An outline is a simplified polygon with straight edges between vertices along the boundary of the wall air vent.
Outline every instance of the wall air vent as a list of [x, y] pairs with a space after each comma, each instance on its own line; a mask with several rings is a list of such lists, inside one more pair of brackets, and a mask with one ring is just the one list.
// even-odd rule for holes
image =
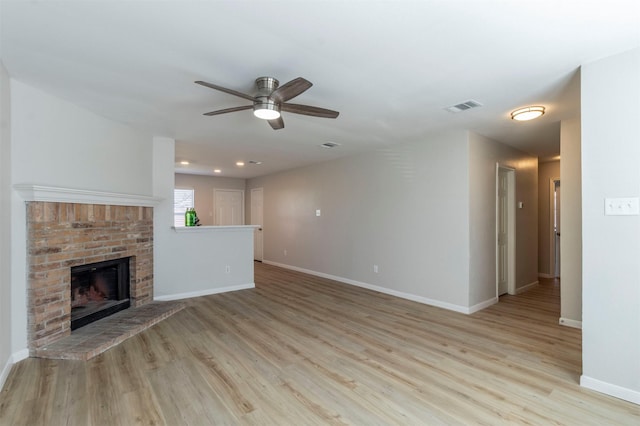
[[328, 142], [321, 144], [320, 147], [327, 148], [327, 149], [332, 148], [334, 148], [340, 146], [340, 144], [333, 142]]
[[466, 101], [449, 107], [443, 108], [446, 110], [450, 112], [455, 113], [461, 112], [466, 110], [475, 108], [483, 106], [482, 104], [474, 100], [468, 100]]

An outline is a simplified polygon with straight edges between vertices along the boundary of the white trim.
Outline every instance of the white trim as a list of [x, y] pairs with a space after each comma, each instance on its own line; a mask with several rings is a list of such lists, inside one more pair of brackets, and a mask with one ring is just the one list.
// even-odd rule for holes
[[[250, 222], [254, 225], [256, 221], [253, 216], [254, 208], [254, 192], [260, 192], [262, 199], [260, 209], [260, 214], [262, 217], [261, 223], [257, 224], [259, 227], [259, 232], [254, 233], [254, 260], [262, 262], [264, 255], [264, 187], [259, 187], [250, 189]], [[256, 248], [259, 244], [259, 251], [260, 255], [258, 260], [256, 253]], [[256, 236], [258, 235], [262, 237], [258, 239]]]
[[159, 204], [162, 198], [135, 194], [116, 193], [48, 186], [29, 184], [16, 184], [12, 186], [21, 196], [26, 201], [61, 202], [68, 203], [93, 204], [135, 206], [153, 207]]
[[[350, 279], [328, 274], [284, 264], [266, 260], [263, 260], [263, 263], [324, 278], [364, 288], [382, 293], [428, 305], [445, 309], [460, 313], [467, 314], [473, 313], [472, 309], [482, 305], [478, 310], [490, 305], [483, 306], [487, 301], [470, 308], [462, 306], [427, 298], [382, 287]], [[492, 303], [491, 304], [495, 303], [494, 299], [490, 299]]]
[[516, 288], [515, 295], [520, 294], [530, 290], [535, 287], [539, 285], [539, 281], [534, 281], [524, 286]]
[[218, 232], [227, 231], [235, 232], [248, 231], [253, 232], [255, 228], [259, 228], [259, 225], [238, 225], [236, 226], [200, 226], [178, 227], [171, 227], [175, 232], [180, 233], [207, 232]]
[[560, 317], [559, 322], [560, 325], [566, 326], [579, 329], [582, 329], [582, 321], [573, 320], [568, 318]]
[[537, 277], [544, 278], [550, 279], [555, 278], [554, 276], [546, 273], [539, 272]]
[[184, 299], [204, 296], [235, 291], [255, 288], [255, 283], [249, 283], [240, 285], [224, 287], [220, 288], [203, 290], [199, 291], [169, 295], [166, 295], [154, 297], [154, 301], [168, 301]]
[[557, 256], [556, 235], [556, 231], [554, 226], [555, 214], [554, 208], [555, 206], [555, 196], [554, 198], [555, 190], [555, 183], [556, 181], [560, 182], [560, 177], [555, 177], [550, 179], [549, 192], [549, 225], [550, 251], [549, 268], [550, 274], [550, 278], [556, 278], [556, 260]]
[[468, 312], [465, 313], [469, 314], [472, 314], [488, 307], [499, 302], [499, 298], [493, 297], [485, 301], [479, 303], [468, 308]]
[[12, 367], [15, 363], [19, 362], [29, 357], [29, 349], [24, 349], [19, 351], [12, 354], [7, 361], [7, 362], [0, 373], [0, 390], [1, 392], [10, 372]]
[[580, 378], [580, 385], [583, 387], [621, 399], [640, 405], [640, 391], [626, 388], [586, 376], [583, 374]]

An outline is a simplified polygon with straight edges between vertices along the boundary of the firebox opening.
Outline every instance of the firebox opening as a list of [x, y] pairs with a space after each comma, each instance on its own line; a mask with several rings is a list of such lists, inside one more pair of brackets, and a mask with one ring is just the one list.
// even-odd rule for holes
[[127, 308], [130, 306], [130, 274], [129, 269], [130, 257], [83, 265], [71, 268], [71, 331]]

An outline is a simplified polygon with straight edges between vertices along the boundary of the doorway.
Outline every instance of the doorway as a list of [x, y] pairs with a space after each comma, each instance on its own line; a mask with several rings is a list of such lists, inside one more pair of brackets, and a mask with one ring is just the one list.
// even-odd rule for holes
[[216, 226], [227, 226], [244, 225], [244, 191], [240, 190], [224, 189], [214, 189], [214, 209], [215, 215], [214, 222]]
[[560, 179], [558, 178], [550, 180], [550, 227], [551, 255], [551, 266], [550, 270], [555, 278], [559, 278], [561, 273], [560, 243], [561, 229], [560, 215], [561, 211], [561, 202]]
[[254, 232], [254, 260], [262, 262], [263, 258], [263, 188], [255, 188], [251, 189], [250, 208], [250, 220], [252, 225], [259, 225]]
[[497, 163], [496, 168], [496, 297], [505, 294], [516, 294], [515, 283], [515, 169], [507, 167], [501, 166]]

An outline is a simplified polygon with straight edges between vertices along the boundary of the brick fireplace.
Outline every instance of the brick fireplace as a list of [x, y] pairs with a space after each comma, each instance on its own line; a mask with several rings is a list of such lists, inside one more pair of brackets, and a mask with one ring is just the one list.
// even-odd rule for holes
[[153, 207], [140, 206], [34, 201], [27, 204], [28, 340], [30, 353], [35, 356], [39, 349], [71, 334], [71, 268], [75, 266], [129, 257], [130, 281], [130, 307], [138, 307], [153, 301]]

